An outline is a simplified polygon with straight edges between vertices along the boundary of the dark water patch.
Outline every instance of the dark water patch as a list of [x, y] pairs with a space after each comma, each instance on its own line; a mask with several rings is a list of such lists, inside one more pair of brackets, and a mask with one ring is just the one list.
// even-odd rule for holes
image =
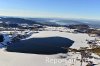
[[63, 47], [68, 47], [73, 46], [71, 45], [75, 42], [74, 41], [67, 38], [59, 37], [49, 37], [47, 38], [32, 38], [27, 40], [23, 40], [19, 42], [9, 45], [8, 45], [6, 50], [10, 52], [16, 52], [25, 53], [40, 54], [54, 54], [61, 53], [65, 53], [68, 51], [62, 48]]

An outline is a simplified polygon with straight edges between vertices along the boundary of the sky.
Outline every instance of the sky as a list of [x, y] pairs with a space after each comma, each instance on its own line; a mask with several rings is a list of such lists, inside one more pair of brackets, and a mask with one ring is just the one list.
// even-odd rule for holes
[[48, 18], [46, 17], [65, 18], [76, 18], [81, 19], [79, 18], [88, 19], [99, 19], [100, 21], [100, 0], [0, 0], [0, 16], [12, 16], [27, 17], [43, 17]]

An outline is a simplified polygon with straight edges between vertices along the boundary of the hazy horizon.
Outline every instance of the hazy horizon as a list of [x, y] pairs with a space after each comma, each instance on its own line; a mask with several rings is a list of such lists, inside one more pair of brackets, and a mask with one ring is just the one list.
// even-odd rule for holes
[[10, 16], [25, 17], [38, 17], [42, 18], [40, 17], [45, 18], [70, 18], [81, 19], [79, 18], [84, 19], [93, 19], [100, 20], [100, 13], [99, 15], [100, 10], [99, 5], [100, 7], [100, 1], [98, 0], [76, 0], [78, 1], [74, 0], [48, 0], [50, 1], [46, 0], [0, 0], [0, 16]]

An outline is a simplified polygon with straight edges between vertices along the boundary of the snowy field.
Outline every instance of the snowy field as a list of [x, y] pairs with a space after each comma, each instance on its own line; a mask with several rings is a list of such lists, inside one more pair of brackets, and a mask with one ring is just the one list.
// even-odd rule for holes
[[[30, 54], [18, 53], [8, 52], [3, 49], [0, 49], [0, 66], [80, 66], [80, 62], [75, 60], [73, 60], [71, 59], [80, 58], [80, 54], [77, 53], [77, 54], [70, 53], [66, 54], [62, 54], [48, 55], [44, 55]], [[70, 47], [73, 48], [79, 49], [81, 47], [88, 47], [88, 44], [86, 44], [86, 39], [90, 40], [95, 38], [91, 37], [90, 37], [86, 34], [77, 33], [79, 34], [77, 34], [64, 32], [54, 31], [39, 31], [39, 33], [33, 34], [31, 34], [33, 35], [25, 39], [35, 38], [38, 37], [42, 38], [40, 37], [47, 37], [56, 36], [65, 37], [70, 39], [74, 41], [75, 41], [73, 45]], [[61, 60], [60, 56], [67, 56], [67, 58], [62, 58]], [[95, 61], [98, 63], [96, 64], [98, 64], [100, 59]], [[87, 63], [83, 63], [83, 66], [87, 65], [85, 64]], [[100, 65], [96, 65], [96, 66], [100, 66]], [[96, 56], [95, 54], [94, 56]]]

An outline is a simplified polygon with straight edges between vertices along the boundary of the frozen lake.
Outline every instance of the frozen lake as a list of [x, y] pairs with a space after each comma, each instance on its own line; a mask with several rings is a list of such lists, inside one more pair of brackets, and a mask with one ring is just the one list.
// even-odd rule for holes
[[26, 40], [22, 40], [22, 41], [9, 45], [8, 44], [7, 51], [15, 52], [28, 53], [43, 54], [54, 54], [61, 53], [65, 53], [68, 51], [62, 48], [63, 47], [68, 47], [73, 46], [71, 45], [75, 42], [67, 38], [61, 37], [47, 37], [45, 38], [31, 38]]

